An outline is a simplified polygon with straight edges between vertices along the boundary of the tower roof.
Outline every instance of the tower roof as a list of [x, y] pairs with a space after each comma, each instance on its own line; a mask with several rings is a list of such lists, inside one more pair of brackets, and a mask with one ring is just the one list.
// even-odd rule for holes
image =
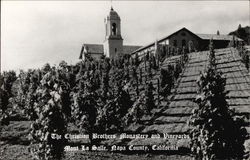
[[114, 10], [112, 6], [111, 5], [111, 9], [108, 16], [110, 19], [120, 19], [120, 18], [117, 12]]

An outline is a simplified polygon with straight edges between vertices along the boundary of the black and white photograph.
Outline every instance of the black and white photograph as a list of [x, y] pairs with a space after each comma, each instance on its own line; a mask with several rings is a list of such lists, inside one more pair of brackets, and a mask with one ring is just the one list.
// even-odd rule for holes
[[0, 100], [0, 160], [139, 160], [250, 160], [250, 17], [250, 0], [237, 1], [233, 0], [224, 1], [220, 0], [135, 0], [108, 0], [98, 1], [76, 0], [37, 0], [1, 0]]

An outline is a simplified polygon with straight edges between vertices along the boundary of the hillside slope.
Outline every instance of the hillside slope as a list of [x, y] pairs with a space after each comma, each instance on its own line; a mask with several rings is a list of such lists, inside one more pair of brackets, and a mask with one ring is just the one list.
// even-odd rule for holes
[[[188, 128], [187, 122], [194, 108], [198, 107], [194, 101], [196, 97], [198, 87], [196, 81], [199, 76], [200, 72], [204, 71], [208, 63], [208, 59], [209, 51], [203, 51], [189, 54], [189, 61], [185, 69], [177, 81], [175, 89], [172, 90], [172, 94], [168, 98], [169, 102], [165, 104], [162, 108], [155, 110], [155, 116], [152, 121], [153, 123], [146, 126], [142, 131], [146, 133], [156, 133], [183, 134], [187, 134]], [[233, 48], [227, 48], [225, 49], [221, 49], [215, 50], [217, 69], [223, 73], [227, 78], [226, 90], [229, 91], [228, 97], [227, 102], [228, 100], [229, 107], [235, 109], [239, 115], [245, 115], [246, 117], [245, 121], [249, 124], [246, 127], [249, 134], [250, 132], [249, 116], [250, 114], [250, 77], [248, 72], [241, 61], [241, 57], [239, 55], [237, 50]], [[178, 141], [174, 140], [172, 142], [168, 139], [148, 139], [144, 140], [133, 140], [128, 144], [149, 144], [147, 145], [156, 144], [163, 144], [167, 142], [167, 141], [171, 143], [176, 143], [180, 146], [188, 147], [187, 146], [188, 139], [184, 139]]]

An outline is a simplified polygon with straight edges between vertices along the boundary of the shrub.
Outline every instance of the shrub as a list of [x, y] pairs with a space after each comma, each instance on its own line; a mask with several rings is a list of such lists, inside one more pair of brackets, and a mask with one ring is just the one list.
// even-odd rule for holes
[[10, 105], [10, 100], [13, 96], [12, 89], [13, 84], [16, 80], [17, 79], [16, 74], [14, 71], [8, 71], [10, 72], [5, 72], [1, 75], [0, 76], [0, 124], [4, 124], [5, 125], [9, 124], [9, 114], [7, 110], [9, 105]]
[[96, 121], [97, 114], [98, 102], [99, 97], [96, 91], [94, 90], [93, 89], [93, 85], [90, 81], [84, 82], [84, 79], [82, 79], [79, 83], [80, 87], [77, 87], [80, 89], [75, 93], [73, 95], [73, 102], [71, 112], [72, 110], [72, 116], [74, 117], [75, 123], [79, 128], [81, 132], [86, 133], [92, 133], [94, 130], [95, 125]]
[[155, 103], [154, 97], [153, 93], [154, 89], [152, 82], [149, 82], [147, 85], [145, 92], [146, 99], [145, 100], [145, 106], [147, 110], [147, 113], [150, 113], [152, 109], [156, 106]]
[[115, 96], [106, 101], [103, 108], [99, 108], [98, 114], [97, 121], [98, 128], [101, 128], [97, 131], [103, 131], [110, 133], [114, 133], [119, 132], [123, 130], [123, 128], [122, 128], [125, 124], [123, 120], [130, 107], [131, 109], [132, 103], [129, 93], [124, 90], [121, 86], [119, 86], [117, 92], [116, 90], [117, 94]]
[[160, 89], [160, 94], [166, 97], [167, 96], [170, 94], [172, 86], [173, 86], [174, 82], [174, 77], [172, 71], [173, 67], [172, 69], [172, 66], [168, 65], [167, 69], [161, 69], [160, 74], [160, 85], [161, 91]]
[[235, 115], [234, 111], [230, 110], [226, 100], [226, 96], [227, 92], [225, 91], [226, 79], [222, 77], [221, 73], [216, 72], [215, 68], [210, 66], [207, 71], [201, 75], [198, 81], [199, 90], [199, 94], [196, 99], [197, 104], [198, 102], [199, 108], [194, 110], [190, 122], [190, 124], [193, 128], [190, 133], [191, 141], [191, 151], [195, 154], [197, 159], [207, 160], [214, 159], [242, 158], [244, 152], [244, 148], [243, 144], [246, 137], [246, 129], [242, 127], [244, 125], [244, 121], [239, 117], [234, 117]]
[[[30, 134], [34, 142], [38, 144], [38, 148], [32, 148], [31, 151], [33, 155], [34, 159], [45, 160], [59, 160], [63, 157], [64, 153], [64, 146], [66, 143], [64, 136], [67, 130], [67, 117], [63, 111], [63, 107], [64, 103], [62, 98], [61, 91], [62, 90], [61, 86], [58, 82], [55, 71], [52, 70], [46, 74], [41, 81], [41, 85], [37, 88], [38, 102], [35, 106], [37, 110], [38, 119], [32, 123], [31, 128], [32, 129]], [[53, 139], [51, 134], [57, 134], [62, 136], [61, 139]]]
[[133, 104], [131, 108], [128, 111], [125, 117], [124, 116], [124, 121], [125, 125], [128, 125], [132, 123], [139, 123], [143, 115], [147, 114], [147, 109], [145, 104], [146, 100], [146, 98], [145, 93], [142, 93], [136, 100]]

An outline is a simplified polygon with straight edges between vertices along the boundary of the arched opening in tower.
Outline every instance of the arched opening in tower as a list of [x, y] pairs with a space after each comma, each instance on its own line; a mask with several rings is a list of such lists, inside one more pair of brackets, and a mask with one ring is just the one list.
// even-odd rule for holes
[[116, 31], [117, 33], [116, 23], [112, 23], [112, 35], [116, 35], [117, 34]]

